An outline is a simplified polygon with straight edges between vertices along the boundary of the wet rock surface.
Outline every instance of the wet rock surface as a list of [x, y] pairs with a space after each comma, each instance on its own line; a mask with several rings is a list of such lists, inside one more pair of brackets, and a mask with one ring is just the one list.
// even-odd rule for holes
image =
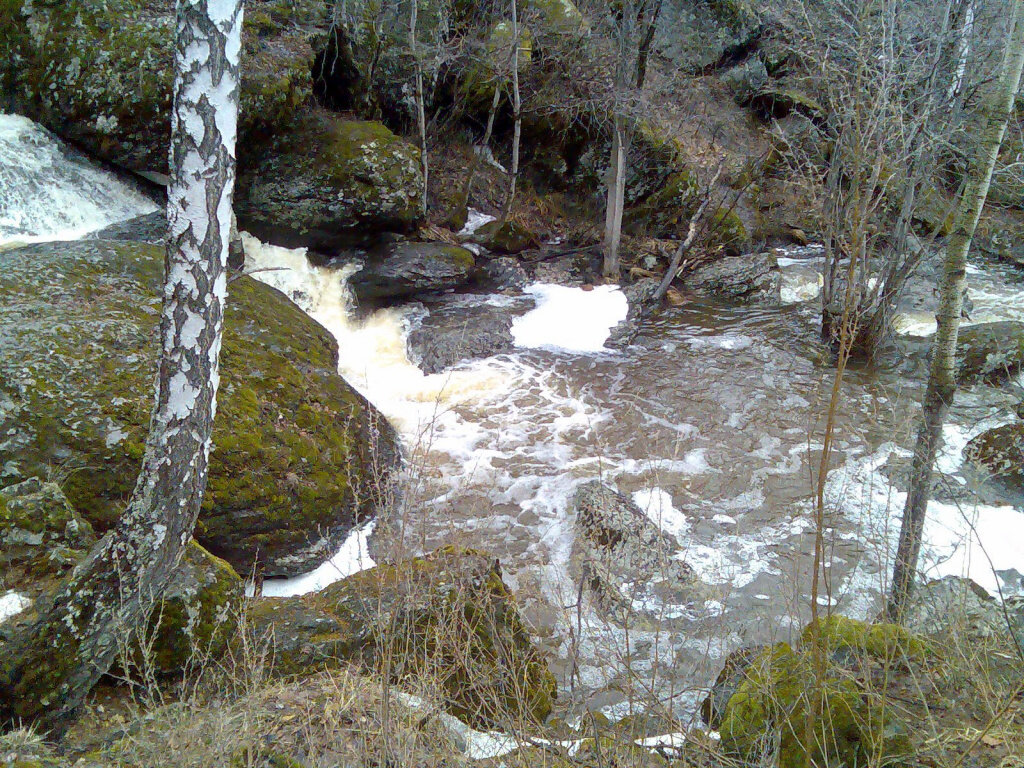
[[504, 301], [489, 301], [484, 297], [478, 297], [477, 301], [470, 302], [463, 300], [431, 305], [429, 312], [409, 334], [407, 342], [410, 359], [427, 374], [437, 373], [462, 361], [484, 358], [511, 351], [514, 345], [511, 329], [514, 318], [532, 308], [533, 301], [526, 297]]
[[774, 254], [768, 252], [723, 258], [698, 268], [685, 277], [685, 286], [696, 293], [715, 296], [741, 302], [777, 304], [779, 300], [781, 277], [777, 260]]
[[444, 243], [400, 242], [386, 245], [368, 253], [363, 268], [350, 278], [349, 284], [359, 300], [406, 297], [456, 288], [468, 282], [475, 268], [474, 254], [465, 248]]
[[677, 618], [683, 607], [699, 599], [703, 586], [690, 567], [675, 557], [680, 545], [663, 532], [631, 499], [598, 481], [590, 481], [581, 485], [570, 500], [570, 508], [575, 520], [576, 539], [574, 545], [573, 560], [580, 579], [606, 613], [620, 623], [634, 622], [639, 618], [650, 620]]
[[1024, 364], [1024, 323], [1012, 321], [1002, 321], [968, 326], [960, 329], [957, 348], [956, 375], [959, 384], [964, 385], [982, 382], [997, 384], [1004, 381], [1019, 371]]

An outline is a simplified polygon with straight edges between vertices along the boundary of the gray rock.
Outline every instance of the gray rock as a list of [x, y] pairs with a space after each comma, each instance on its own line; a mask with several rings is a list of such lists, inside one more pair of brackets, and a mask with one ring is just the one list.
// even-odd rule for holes
[[364, 240], [382, 231], [409, 231], [421, 219], [420, 196], [422, 177], [415, 148], [379, 123], [345, 119], [320, 111], [306, 113], [287, 136], [278, 140], [273, 147], [253, 155], [241, 169], [235, 195], [235, 209], [241, 226], [264, 240], [286, 246], [330, 251]]
[[445, 304], [431, 308], [428, 316], [409, 334], [407, 343], [410, 357], [426, 374], [437, 373], [462, 361], [483, 358], [511, 351], [513, 347], [511, 328], [514, 316], [529, 309], [533, 302], [525, 298], [517, 302], [500, 305], [489, 303], [468, 304], [464, 302]]
[[488, 289], [499, 292], [503, 291], [520, 290], [528, 284], [530, 279], [525, 269], [517, 258], [509, 256], [503, 256], [485, 261], [482, 269], [483, 277], [481, 281]]
[[1012, 321], [1002, 321], [968, 326], [960, 329], [957, 350], [956, 377], [959, 384], [966, 385], [982, 382], [993, 384], [1001, 383], [1018, 372], [1024, 364], [1024, 323]]
[[573, 555], [573, 563], [583, 584], [591, 591], [600, 607], [615, 621], [632, 624], [676, 618], [701, 597], [701, 583], [687, 564], [675, 558], [680, 545], [667, 535], [630, 499], [598, 481], [589, 481], [577, 489], [570, 503], [576, 534]]
[[909, 630], [925, 634], [934, 634], [966, 630], [971, 636], [986, 637], [1005, 635], [1011, 627], [1020, 642], [1024, 643], [1024, 605], [1018, 600], [1008, 600], [1005, 607], [985, 591], [981, 586], [969, 579], [955, 576], [948, 576], [938, 580], [933, 580], [917, 587], [907, 604], [904, 617], [905, 625]]
[[749, 103], [752, 98], [765, 87], [768, 82], [769, 77], [767, 69], [764, 63], [760, 58], [755, 56], [743, 63], [731, 68], [720, 75], [723, 82], [728, 85], [738, 103], [742, 105]]
[[116, 223], [88, 235], [86, 239], [135, 241], [156, 244], [164, 242], [167, 229], [167, 220], [166, 213], [161, 210]]
[[606, 346], [613, 348], [621, 348], [627, 346], [639, 332], [641, 321], [656, 308], [657, 304], [654, 300], [660, 281], [652, 277], [638, 280], [622, 289], [628, 301], [628, 310], [627, 317], [612, 329]]
[[1008, 490], [1020, 496], [1024, 496], [1024, 422], [1016, 422], [989, 430], [978, 435], [969, 442], [963, 451], [967, 461], [984, 472], [987, 477]]
[[685, 277], [685, 284], [687, 288], [701, 294], [710, 295], [741, 302], [776, 304], [779, 302], [781, 275], [775, 254], [765, 252], [738, 256], [725, 257], [700, 267]]
[[402, 242], [385, 246], [368, 254], [363, 268], [351, 277], [349, 284], [359, 300], [382, 298], [406, 297], [420, 294], [443, 291], [458, 287], [468, 282], [475, 268], [475, 261], [473, 253], [463, 247], [439, 243]]

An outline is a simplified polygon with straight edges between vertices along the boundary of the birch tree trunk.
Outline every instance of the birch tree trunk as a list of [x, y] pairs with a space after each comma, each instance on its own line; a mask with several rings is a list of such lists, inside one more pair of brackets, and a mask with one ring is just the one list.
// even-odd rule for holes
[[428, 202], [427, 198], [428, 184], [428, 164], [423, 79], [422, 67], [419, 56], [417, 44], [418, 0], [410, 0], [410, 21], [409, 42], [410, 52], [414, 60], [415, 82], [415, 95], [420, 151], [420, 162], [423, 180], [421, 207], [421, 214], [425, 217], [427, 213]]
[[966, 277], [967, 257], [976, 227], [987, 196], [991, 178], [1024, 68], [1024, 0], [1012, 0], [1012, 17], [999, 80], [984, 106], [984, 116], [975, 153], [968, 168], [965, 188], [959, 203], [953, 230], [947, 246], [941, 281], [936, 333], [933, 341], [931, 362], [922, 415], [911, 471], [910, 489], [904, 511], [887, 611], [892, 620], [900, 620], [907, 600], [913, 589], [930, 490], [933, 466], [945, 417], [953, 401], [956, 388], [955, 373], [955, 357]]
[[449, 220], [449, 225], [457, 231], [462, 229], [465, 225], [468, 217], [468, 208], [473, 186], [482, 156], [488, 149], [493, 131], [501, 94], [500, 84], [496, 82], [494, 86], [494, 91], [483, 137], [475, 149], [464, 182]]
[[61, 727], [115, 659], [122, 632], [146, 620], [191, 537], [206, 484], [217, 388], [234, 179], [242, 0], [178, 0], [176, 16], [175, 76], [170, 157], [171, 181], [168, 190], [168, 231], [155, 403], [140, 473], [130, 502], [118, 522], [8, 646], [0, 665], [0, 721], [38, 722], [46, 728]]
[[517, 0], [511, 0], [512, 34], [513, 43], [512, 54], [512, 67], [511, 71], [512, 81], [514, 126], [511, 163], [509, 174], [509, 184], [502, 207], [501, 222], [506, 221], [511, 211], [511, 207], [515, 196], [519, 170], [521, 130], [521, 99], [519, 83], [519, 72], [520, 32], [518, 17]]

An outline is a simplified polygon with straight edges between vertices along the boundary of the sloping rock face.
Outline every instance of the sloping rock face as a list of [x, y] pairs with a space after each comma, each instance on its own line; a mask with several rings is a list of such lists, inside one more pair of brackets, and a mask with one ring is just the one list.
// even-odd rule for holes
[[958, 384], [965, 385], [983, 381], [987, 383], [1000, 383], [1016, 373], [1024, 364], [1024, 323], [1012, 321], [1002, 321], [969, 326], [961, 329], [958, 338], [956, 373]]
[[591, 591], [602, 609], [618, 622], [633, 624], [677, 617], [682, 609], [701, 597], [703, 586], [690, 567], [674, 557], [679, 545], [662, 531], [632, 500], [596, 480], [580, 485], [571, 500], [570, 507], [575, 516], [576, 540], [574, 546], [573, 559], [582, 583]]
[[[22, 113], [99, 157], [134, 171], [167, 173], [173, 74], [174, 3], [169, 0], [67, 0], [53, 3], [28, 0], [2, 0], [0, 10], [0, 82], [9, 109]], [[247, 2], [242, 57], [244, 62], [240, 99], [240, 145], [258, 143], [288, 123], [311, 92], [310, 25], [322, 21], [325, 7], [313, 0], [284, 3], [258, 2]]]
[[[337, 349], [331, 336], [278, 292], [251, 279], [242, 278], [231, 283], [225, 321], [220, 388], [208, 487], [196, 532], [197, 541], [243, 573], [257, 565], [268, 575], [295, 575], [326, 561], [354, 525], [374, 515], [389, 494], [389, 479], [400, 458], [396, 433], [383, 417], [336, 373]], [[163, 248], [142, 243], [81, 241], [40, 244], [0, 253], [0, 393], [0, 464], [5, 485], [55, 470], [74, 509], [100, 532], [110, 527], [133, 490], [150, 418], [163, 271]]]
[[292, 130], [263, 151], [243, 152], [234, 207], [242, 226], [262, 239], [279, 245], [327, 250], [338, 248], [381, 231], [408, 231], [419, 221], [422, 178], [416, 149], [378, 122], [343, 119], [322, 111], [305, 112]]
[[478, 551], [444, 548], [424, 557], [369, 569], [342, 580], [317, 593], [300, 598], [262, 599], [249, 611], [256, 637], [273, 638], [277, 674], [302, 674], [317, 666], [334, 666], [353, 661], [389, 676], [392, 681], [433, 681], [439, 684], [446, 708], [476, 727], [495, 727], [513, 721], [541, 721], [550, 713], [557, 686], [543, 657], [534, 646], [513, 597], [504, 584], [498, 561]]

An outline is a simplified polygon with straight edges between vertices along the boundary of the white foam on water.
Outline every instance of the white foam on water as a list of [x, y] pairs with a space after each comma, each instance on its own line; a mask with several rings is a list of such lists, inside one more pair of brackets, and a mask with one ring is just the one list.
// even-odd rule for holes
[[754, 340], [750, 337], [745, 335], [733, 333], [725, 333], [720, 335], [710, 336], [700, 336], [687, 339], [686, 342], [689, 346], [695, 349], [699, 349], [712, 347], [729, 351], [737, 351], [744, 350], [750, 347], [754, 344]]
[[34, 602], [29, 598], [13, 590], [9, 590], [0, 597], [0, 623], [24, 611]]
[[680, 540], [690, 531], [691, 525], [685, 514], [674, 507], [671, 494], [659, 487], [635, 491], [632, 498], [638, 506], [663, 532]]
[[296, 577], [264, 580], [261, 593], [265, 597], [285, 597], [305, 594], [318, 591], [335, 582], [376, 565], [369, 553], [368, 541], [376, 526], [376, 520], [353, 530], [348, 536], [334, 556], [311, 572]]
[[93, 165], [42, 127], [19, 115], [0, 114], [0, 246], [43, 241], [75, 239], [111, 224], [156, 211], [157, 207], [151, 200], [107, 171]]
[[805, 262], [788, 259], [779, 259], [780, 267], [783, 267], [781, 274], [780, 295], [780, 301], [784, 304], [800, 303], [814, 300], [820, 295], [823, 285], [823, 276], [819, 271], [807, 266]]
[[[992, 506], [971, 502], [959, 504], [933, 500], [928, 505], [918, 570], [927, 578], [939, 578], [949, 575], [964, 576], [972, 579], [992, 594], [1020, 587], [1003, 583], [999, 571], [1024, 571], [1024, 549], [1020, 545], [1024, 532], [1024, 512], [1009, 506]], [[879, 470], [892, 454], [908, 457], [911, 452], [887, 442], [865, 457], [850, 461], [830, 474], [826, 492], [828, 508], [841, 512], [848, 521], [855, 523], [855, 530], [843, 537], [863, 543], [866, 556], [874, 567], [857, 569], [837, 591], [841, 594], [880, 589], [891, 568], [898, 541], [900, 522], [907, 494], [892, 485]], [[947, 434], [962, 434], [957, 430], [947, 430]]]
[[609, 285], [597, 286], [590, 290], [551, 284], [538, 283], [527, 287], [526, 292], [534, 296], [537, 302], [536, 308], [513, 321], [512, 333], [516, 346], [523, 348], [550, 348], [578, 352], [599, 352], [604, 350], [612, 328], [627, 318], [629, 301], [617, 286]]

